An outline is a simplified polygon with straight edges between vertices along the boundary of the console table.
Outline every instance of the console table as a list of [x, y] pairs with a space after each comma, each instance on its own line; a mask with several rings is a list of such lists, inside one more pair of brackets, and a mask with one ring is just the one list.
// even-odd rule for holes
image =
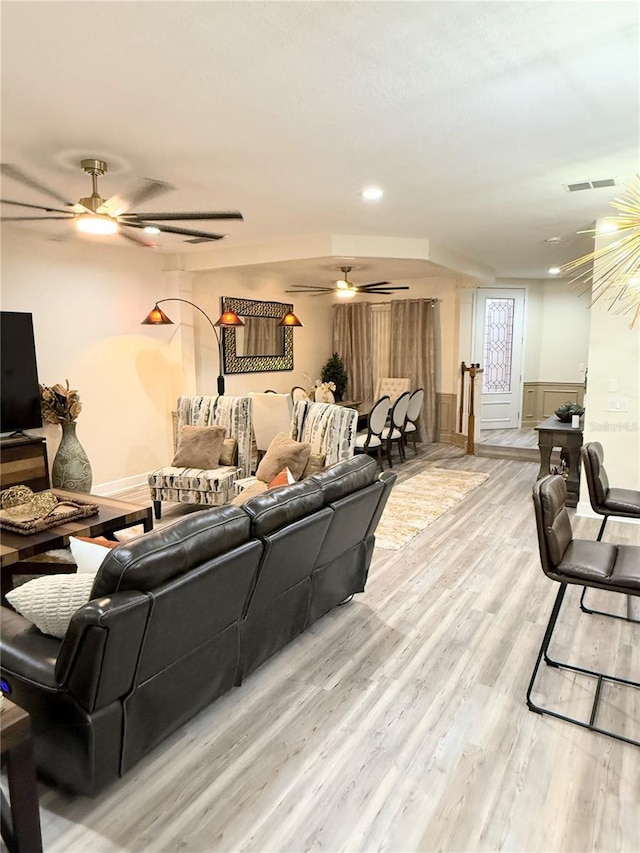
[[3, 489], [19, 484], [28, 486], [35, 492], [46, 490], [50, 487], [46, 443], [45, 439], [41, 437], [22, 436], [3, 438], [0, 442], [0, 484]]
[[2, 794], [2, 837], [11, 853], [41, 853], [42, 848], [36, 771], [31, 734], [31, 727], [29, 714], [21, 708], [15, 705], [4, 697], [0, 714], [0, 726], [2, 738], [1, 748], [2, 758], [6, 763], [9, 792], [9, 800]]
[[562, 423], [557, 417], [552, 416], [538, 424], [535, 429], [538, 433], [538, 444], [540, 455], [540, 468], [538, 474], [538, 479], [549, 474], [551, 453], [554, 448], [560, 448], [568, 464], [568, 474], [566, 478], [567, 494], [567, 506], [576, 507], [579, 499], [580, 481], [580, 449], [583, 443], [583, 430], [584, 422], [583, 417], [580, 418], [579, 427], [573, 428], [570, 423]]

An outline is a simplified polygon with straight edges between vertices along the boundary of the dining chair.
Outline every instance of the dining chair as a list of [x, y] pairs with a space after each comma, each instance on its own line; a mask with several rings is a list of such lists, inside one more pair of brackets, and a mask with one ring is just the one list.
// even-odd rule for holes
[[417, 434], [417, 421], [421, 415], [424, 398], [424, 390], [420, 388], [411, 393], [407, 409], [406, 420], [403, 431], [404, 435], [404, 445], [407, 446], [408, 442], [408, 438], [410, 435], [413, 445], [415, 454], [417, 455], [417, 444], [416, 440]]
[[389, 395], [392, 405], [393, 405], [401, 394], [409, 390], [410, 386], [410, 381], [408, 377], [402, 378], [387, 377], [377, 378], [375, 393], [375, 400], [385, 395]]
[[357, 433], [355, 443], [355, 453], [368, 453], [373, 450], [377, 450], [377, 457], [379, 466], [381, 471], [383, 470], [382, 457], [382, 451], [383, 441], [381, 436], [384, 429], [391, 404], [390, 398], [386, 395], [374, 403], [369, 413], [367, 420], [367, 429]]
[[395, 402], [390, 413], [390, 424], [384, 428], [381, 434], [381, 438], [386, 444], [386, 449], [390, 467], [393, 467], [392, 458], [392, 446], [394, 442], [398, 444], [398, 448], [400, 461], [405, 461], [403, 442], [404, 428], [410, 395], [409, 391], [405, 391]]

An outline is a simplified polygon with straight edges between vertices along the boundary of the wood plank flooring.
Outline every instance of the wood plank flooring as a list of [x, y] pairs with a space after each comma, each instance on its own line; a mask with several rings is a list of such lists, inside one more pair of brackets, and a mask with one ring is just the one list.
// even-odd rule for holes
[[[557, 588], [540, 570], [531, 495], [538, 464], [465, 455], [449, 445], [430, 445], [397, 469], [402, 480], [430, 465], [488, 472], [490, 479], [399, 551], [375, 551], [366, 592], [330, 613], [231, 692], [197, 716], [95, 800], [72, 796], [40, 784], [44, 847], [47, 853], [95, 853], [105, 851], [407, 851], [640, 851], [640, 749], [526, 710], [525, 691]], [[637, 678], [640, 671], [640, 626], [579, 612], [579, 589], [568, 590], [554, 648], [563, 653]], [[562, 672], [544, 672], [540, 694], [564, 708], [582, 706], [591, 686]], [[605, 713], [639, 736], [640, 695], [628, 688], [605, 695]], [[640, 544], [640, 527], [610, 521], [606, 540]], [[599, 524], [597, 520], [575, 519], [574, 533], [595, 540]], [[625, 607], [604, 593], [590, 603]], [[164, 515], [167, 522], [189, 509], [177, 507]]]

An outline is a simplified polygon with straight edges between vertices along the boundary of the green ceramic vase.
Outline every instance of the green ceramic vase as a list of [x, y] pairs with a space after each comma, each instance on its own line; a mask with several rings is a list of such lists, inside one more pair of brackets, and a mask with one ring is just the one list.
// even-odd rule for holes
[[76, 436], [76, 423], [72, 421], [62, 422], [62, 438], [52, 465], [52, 487], [65, 490], [89, 493], [92, 485], [92, 472], [89, 460], [84, 449]]

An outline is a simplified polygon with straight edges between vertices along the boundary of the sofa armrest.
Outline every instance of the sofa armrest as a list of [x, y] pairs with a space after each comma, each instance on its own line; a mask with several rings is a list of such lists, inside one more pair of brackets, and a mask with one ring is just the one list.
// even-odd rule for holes
[[75, 613], [60, 647], [55, 666], [56, 681], [62, 686], [66, 686], [86, 710], [92, 712], [123, 696], [131, 689], [151, 604], [150, 596], [130, 589], [90, 601]]
[[1, 623], [0, 648], [3, 676], [11, 689], [11, 676], [15, 675], [30, 683], [54, 690], [58, 687], [55, 671], [55, 665], [61, 644], [60, 640], [43, 634], [28, 620], [12, 609], [2, 605], [1, 612]]

